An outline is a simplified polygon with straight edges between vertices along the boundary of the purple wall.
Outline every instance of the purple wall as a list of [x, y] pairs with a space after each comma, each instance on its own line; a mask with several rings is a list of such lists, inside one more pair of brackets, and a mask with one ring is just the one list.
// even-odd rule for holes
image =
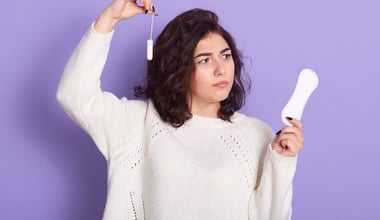
[[[367, 0], [357, 1], [327, 0], [303, 1], [299, 0], [281, 1], [213, 1], [195, 0], [189, 1], [157, 0], [155, 5], [160, 14], [156, 19], [155, 36], [170, 19], [180, 12], [195, 7], [211, 9], [217, 12], [226, 28], [233, 33], [239, 46], [247, 57], [247, 68], [253, 81], [253, 88], [243, 112], [249, 115], [261, 118], [277, 130], [282, 126], [280, 118], [281, 109], [291, 95], [299, 72], [304, 67], [311, 67], [319, 74], [320, 84], [307, 105], [303, 115], [305, 146], [300, 156], [294, 184], [294, 220], [380, 219], [380, 210], [377, 205], [380, 194], [380, 175], [377, 157], [380, 153], [380, 146], [377, 139], [380, 123], [380, 73], [379, 69], [380, 47], [379, 14], [380, 2]], [[106, 162], [87, 135], [66, 116], [55, 100], [55, 92], [61, 73], [70, 54], [90, 24], [109, 1], [94, 0], [57, 1], [38, 0], [34, 1], [1, 1], [0, 25], [1, 35], [0, 65], [1, 69], [0, 146], [0, 219], [14, 220], [34, 219], [43, 220], [92, 220], [101, 219], [106, 196]], [[121, 24], [117, 28], [103, 79], [103, 88], [118, 95], [132, 97], [132, 87], [143, 77], [145, 64], [145, 43], [149, 33], [150, 16], [142, 16]]]

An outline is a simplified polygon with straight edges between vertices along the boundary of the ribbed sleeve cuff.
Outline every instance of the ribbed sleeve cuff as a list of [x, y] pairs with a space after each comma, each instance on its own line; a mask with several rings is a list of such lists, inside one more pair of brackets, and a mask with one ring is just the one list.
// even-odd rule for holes
[[113, 36], [114, 32], [114, 30], [110, 31], [112, 32], [105, 33], [101, 33], [96, 31], [94, 27], [95, 22], [92, 22], [91, 27], [87, 32], [85, 36], [90, 42], [94, 42], [95, 43], [91, 45], [97, 45], [101, 47], [108, 46], [109, 46]]
[[96, 22], [92, 22], [91, 26], [91, 30], [92, 30], [96, 33], [102, 35], [110, 35], [111, 33], [111, 36], [114, 32], [114, 30], [110, 31], [112, 32], [105, 33], [101, 33], [96, 31], [94, 27], [95, 23]]

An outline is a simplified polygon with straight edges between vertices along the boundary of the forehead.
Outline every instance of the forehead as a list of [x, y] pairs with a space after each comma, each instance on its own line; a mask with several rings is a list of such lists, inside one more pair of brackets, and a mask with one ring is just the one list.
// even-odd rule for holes
[[229, 47], [227, 42], [225, 40], [220, 34], [216, 33], [213, 32], [208, 34], [203, 38], [199, 41], [195, 49], [195, 53], [204, 52], [211, 52], [215, 50], [218, 51]]

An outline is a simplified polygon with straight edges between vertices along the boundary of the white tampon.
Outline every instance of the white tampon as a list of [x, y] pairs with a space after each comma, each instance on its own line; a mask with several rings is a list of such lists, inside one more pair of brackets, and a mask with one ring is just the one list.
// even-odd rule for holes
[[301, 120], [302, 114], [305, 106], [309, 98], [318, 85], [319, 80], [317, 74], [313, 70], [309, 69], [303, 69], [300, 73], [298, 79], [295, 89], [291, 97], [288, 102], [285, 106], [282, 111], [281, 118], [284, 124], [291, 126], [286, 117], [296, 118], [295, 119]]
[[153, 58], [153, 41], [152, 37], [153, 29], [154, 19], [155, 15], [153, 14], [152, 13], [151, 25], [150, 32], [150, 36], [148, 40], [147, 41], [147, 60], [152, 60]]
[[152, 60], [153, 56], [153, 40], [149, 39], [147, 41], [147, 58], [148, 60]]

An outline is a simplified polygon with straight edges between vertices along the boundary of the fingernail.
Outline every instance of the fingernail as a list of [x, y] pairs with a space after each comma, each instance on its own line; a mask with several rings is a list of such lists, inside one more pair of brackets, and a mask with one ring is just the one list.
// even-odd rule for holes
[[155, 7], [153, 5], [152, 8], [153, 12], [157, 12], [155, 10]]
[[280, 130], [275, 134], [278, 135], [281, 133], [281, 130]]
[[286, 117], [287, 120], [293, 120], [293, 118], [291, 117]]
[[145, 14], [149, 13], [148, 12], [147, 8], [145, 11]]

